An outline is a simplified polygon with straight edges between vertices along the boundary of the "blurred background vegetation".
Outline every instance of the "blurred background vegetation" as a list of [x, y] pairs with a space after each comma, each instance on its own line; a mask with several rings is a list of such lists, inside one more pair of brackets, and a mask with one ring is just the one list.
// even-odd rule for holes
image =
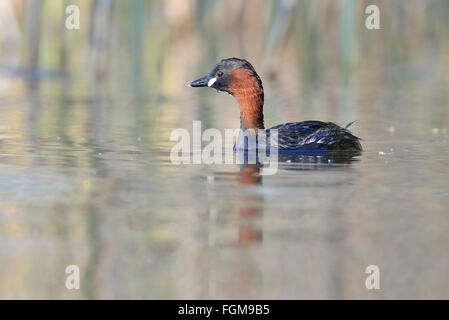
[[[382, 119], [394, 118], [400, 115], [437, 127], [441, 127], [440, 116], [448, 117], [447, 111], [436, 106], [436, 113], [427, 111], [435, 104], [447, 103], [448, 96], [432, 96], [432, 105], [425, 107], [406, 103], [416, 94], [422, 94], [448, 83], [449, 36], [447, 22], [449, 3], [443, 0], [355, 1], [351, 0], [283, 1], [235, 0], [226, 1], [212, 0], [123, 1], [107, 0], [3, 0], [0, 5], [0, 73], [0, 103], [4, 104], [24, 96], [33, 96], [28, 85], [32, 83], [39, 98], [30, 101], [36, 119], [43, 123], [33, 135], [62, 136], [69, 142], [81, 138], [73, 133], [74, 127], [91, 122], [117, 124], [138, 130], [134, 133], [150, 145], [166, 139], [167, 131], [160, 136], [150, 132], [153, 127], [189, 127], [192, 119], [201, 118], [207, 126], [238, 128], [238, 114], [235, 108], [209, 109], [211, 94], [186, 89], [186, 83], [209, 70], [219, 59], [232, 56], [245, 58], [252, 62], [265, 81], [267, 101], [267, 125], [293, 118], [302, 119], [321, 116], [342, 124], [357, 119], [363, 122], [367, 113]], [[66, 30], [65, 25], [65, 7], [70, 4], [78, 5], [81, 12], [81, 30]], [[381, 30], [365, 29], [365, 6], [375, 3], [380, 7]], [[54, 106], [50, 115], [37, 115], [42, 99], [61, 102]], [[89, 105], [88, 110], [76, 104]], [[385, 87], [393, 92], [380, 92]], [[221, 98], [214, 97], [219, 107]], [[232, 101], [225, 98], [226, 106]], [[28, 123], [22, 131], [33, 125]]]

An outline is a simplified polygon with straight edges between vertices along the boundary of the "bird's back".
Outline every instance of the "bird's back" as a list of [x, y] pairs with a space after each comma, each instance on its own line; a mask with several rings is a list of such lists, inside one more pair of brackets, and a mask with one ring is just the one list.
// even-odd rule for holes
[[266, 130], [269, 137], [271, 129], [278, 129], [278, 149], [280, 153], [325, 153], [329, 151], [349, 151], [361, 153], [362, 149], [359, 138], [355, 136], [347, 129], [351, 124], [343, 128], [331, 122], [313, 121], [296, 122], [281, 124]]

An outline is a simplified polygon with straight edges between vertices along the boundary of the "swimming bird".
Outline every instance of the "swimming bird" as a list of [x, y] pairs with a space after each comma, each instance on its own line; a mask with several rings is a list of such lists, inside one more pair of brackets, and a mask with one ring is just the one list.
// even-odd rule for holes
[[348, 128], [353, 122], [343, 128], [331, 122], [311, 120], [300, 122], [290, 122], [278, 125], [268, 129], [264, 129], [264, 118], [263, 114], [264, 100], [264, 91], [261, 79], [250, 62], [244, 59], [234, 58], [222, 59], [207, 75], [206, 75], [190, 83], [189, 87], [208, 87], [231, 94], [239, 102], [240, 114], [240, 133], [233, 150], [246, 150], [248, 146], [241, 137], [248, 129], [265, 130], [267, 138], [273, 130], [277, 130], [277, 147], [279, 154], [297, 154], [326, 155], [337, 152], [350, 152], [351, 156], [360, 154], [362, 150], [360, 139], [351, 133]]

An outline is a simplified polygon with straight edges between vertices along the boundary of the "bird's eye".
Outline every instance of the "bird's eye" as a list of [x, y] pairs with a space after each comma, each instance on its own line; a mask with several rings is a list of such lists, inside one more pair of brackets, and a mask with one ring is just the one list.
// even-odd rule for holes
[[223, 76], [223, 72], [222, 71], [218, 71], [217, 74], [217, 76], [221, 78]]

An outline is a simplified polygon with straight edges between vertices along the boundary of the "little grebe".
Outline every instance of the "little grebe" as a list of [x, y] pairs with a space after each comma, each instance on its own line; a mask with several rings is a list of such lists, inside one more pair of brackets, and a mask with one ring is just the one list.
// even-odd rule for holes
[[[227, 92], [236, 98], [239, 104], [240, 112], [241, 132], [250, 129], [264, 129], [264, 119], [263, 114], [264, 94], [262, 82], [252, 65], [247, 60], [235, 58], [222, 59], [212, 70], [209, 74], [190, 83], [190, 87], [208, 87]], [[343, 128], [331, 122], [311, 121], [285, 123], [266, 130], [268, 138], [271, 129], [278, 129], [278, 149], [280, 154], [325, 154], [336, 151], [350, 152], [356, 155], [361, 153], [362, 149], [359, 138], [355, 136], [347, 129], [352, 123]], [[235, 149], [240, 150], [246, 148], [242, 140], [238, 138]]]

